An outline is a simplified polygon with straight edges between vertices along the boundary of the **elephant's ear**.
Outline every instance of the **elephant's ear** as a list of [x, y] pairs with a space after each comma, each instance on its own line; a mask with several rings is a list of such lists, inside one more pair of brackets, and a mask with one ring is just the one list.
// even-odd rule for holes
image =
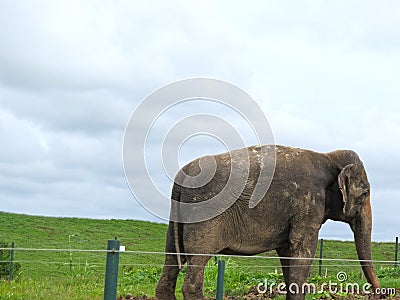
[[342, 198], [344, 203], [344, 206], [343, 211], [345, 211], [346, 206], [346, 202], [348, 202], [349, 198], [348, 189], [349, 191], [349, 180], [352, 170], [354, 166], [353, 164], [349, 164], [344, 167], [338, 177], [338, 182], [339, 188], [342, 194]]

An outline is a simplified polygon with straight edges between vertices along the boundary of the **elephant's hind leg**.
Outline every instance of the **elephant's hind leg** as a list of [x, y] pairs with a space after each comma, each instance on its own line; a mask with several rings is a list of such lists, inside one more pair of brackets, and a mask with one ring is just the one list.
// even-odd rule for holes
[[204, 296], [204, 272], [205, 266], [210, 258], [210, 256], [195, 255], [197, 256], [192, 256], [188, 258], [188, 265], [185, 278], [183, 287], [182, 289], [185, 300], [207, 300]]
[[[156, 295], [157, 299], [162, 300], [176, 300], [175, 294], [175, 290], [177, 278], [180, 270], [179, 269], [178, 263], [176, 255], [167, 254], [166, 257], [165, 262], [162, 273], [157, 285], [156, 290]], [[186, 260], [186, 256], [181, 256], [182, 264], [184, 264]]]

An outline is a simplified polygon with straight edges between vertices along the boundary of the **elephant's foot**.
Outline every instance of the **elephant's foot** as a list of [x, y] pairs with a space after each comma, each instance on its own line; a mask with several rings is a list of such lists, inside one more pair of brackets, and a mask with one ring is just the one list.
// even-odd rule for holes
[[286, 296], [286, 300], [303, 300], [305, 299], [305, 295], [303, 294], [289, 294], [289, 292]]
[[156, 298], [159, 300], [176, 300], [175, 291], [175, 286], [168, 282], [164, 282], [166, 281], [162, 280], [166, 277], [162, 277], [159, 282], [156, 288]]
[[184, 300], [207, 300], [207, 298], [202, 295], [192, 295], [184, 294]]
[[176, 298], [174, 292], [171, 293], [170, 291], [159, 291], [157, 286], [156, 295], [156, 299], [161, 300], [176, 300]]
[[184, 300], [208, 300], [204, 297], [203, 293], [203, 290], [202, 285], [194, 284], [188, 284], [185, 282], [182, 289]]

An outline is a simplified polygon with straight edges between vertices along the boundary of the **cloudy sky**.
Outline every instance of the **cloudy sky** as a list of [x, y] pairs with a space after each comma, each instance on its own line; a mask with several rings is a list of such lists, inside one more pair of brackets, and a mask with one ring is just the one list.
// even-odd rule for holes
[[[71, 216], [97, 218], [130, 218], [160, 221], [141, 207], [131, 194], [125, 179], [122, 160], [122, 147], [125, 127], [134, 110], [144, 98], [155, 90], [171, 82], [192, 77], [211, 77], [229, 82], [248, 92], [258, 103], [269, 120], [277, 143], [326, 152], [336, 149], [352, 149], [358, 152], [364, 162], [371, 182], [375, 240], [392, 240], [399, 234], [400, 168], [400, 3], [396, 1], [258, 1], [241, 5], [226, 1], [73, 1], [22, 1], [0, 0], [0, 211], [55, 216]], [[205, 153], [220, 152], [220, 144], [195, 138], [183, 148], [184, 161]], [[325, 224], [320, 235], [327, 238], [351, 238], [347, 224]], [[153, 169], [154, 177], [163, 177], [162, 170]], [[190, 111], [193, 107], [182, 107], [180, 113]], [[169, 194], [170, 182], [162, 187]]]

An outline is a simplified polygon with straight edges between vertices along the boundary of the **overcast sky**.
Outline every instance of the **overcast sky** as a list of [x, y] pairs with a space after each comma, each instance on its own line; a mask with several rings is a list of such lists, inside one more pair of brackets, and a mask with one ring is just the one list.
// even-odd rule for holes
[[[358, 152], [366, 167], [371, 184], [374, 222], [373, 240], [393, 240], [400, 232], [399, 206], [400, 196], [400, 3], [396, 1], [256, 1], [241, 5], [227, 1], [56, 1], [26, 1], [0, 0], [0, 211], [43, 215], [158, 220], [139, 205], [128, 188], [122, 166], [122, 146], [125, 127], [134, 109], [151, 92], [171, 82], [192, 77], [211, 77], [229, 82], [247, 91], [258, 103], [269, 120], [277, 143], [326, 152], [338, 149], [352, 149]], [[204, 153], [192, 150], [207, 144], [205, 152], [220, 152], [220, 144], [198, 138], [182, 152], [186, 160]], [[323, 226], [321, 236], [328, 238], [352, 238], [348, 225], [331, 223]], [[170, 183], [162, 187], [169, 193]]]

